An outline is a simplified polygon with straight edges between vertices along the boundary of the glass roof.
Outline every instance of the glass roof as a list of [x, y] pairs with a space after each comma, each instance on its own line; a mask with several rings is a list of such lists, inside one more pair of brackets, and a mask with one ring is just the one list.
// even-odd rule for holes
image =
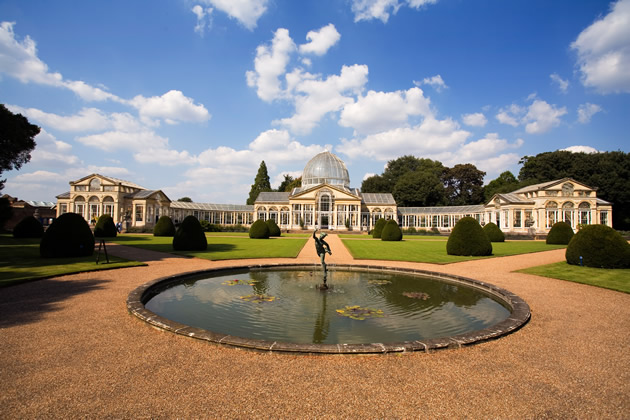
[[302, 187], [317, 185], [325, 183], [333, 185], [342, 185], [346, 187], [350, 185], [349, 173], [343, 161], [332, 153], [325, 151], [312, 158], [305, 166], [302, 177]]

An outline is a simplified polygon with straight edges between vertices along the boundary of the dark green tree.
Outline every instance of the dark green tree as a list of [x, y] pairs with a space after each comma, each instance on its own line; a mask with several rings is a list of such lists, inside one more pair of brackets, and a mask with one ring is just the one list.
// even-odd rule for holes
[[364, 180], [361, 187], [361, 192], [372, 193], [383, 193], [392, 192], [397, 183], [402, 177], [410, 172], [423, 172], [427, 171], [431, 172], [441, 179], [443, 174], [446, 169], [441, 162], [428, 159], [417, 158], [411, 155], [407, 155], [396, 159], [388, 161], [387, 165], [382, 175], [374, 175]]
[[262, 161], [259, 167], [257, 174], [255, 178], [254, 183], [251, 187], [249, 195], [247, 202], [248, 205], [253, 205], [260, 192], [268, 192], [272, 191], [270, 183], [270, 179], [268, 174], [267, 167], [264, 161]]
[[[287, 174], [283, 174], [284, 178], [283, 180], [280, 184], [277, 190], [279, 192], [289, 192], [293, 189], [293, 185], [296, 183], [296, 179], [291, 176], [291, 175]], [[300, 186], [301, 184], [301, 177], [300, 179]]]
[[189, 197], [183, 197], [176, 200], [179, 202], [186, 202], [190, 203], [194, 201]]
[[[40, 132], [40, 128], [36, 125], [30, 124], [26, 117], [19, 114], [14, 114], [10, 111], [2, 104], [0, 104], [0, 176], [4, 171], [21, 169], [22, 165], [30, 161], [31, 157], [31, 151], [35, 148], [36, 144], [34, 137]], [[4, 189], [4, 182], [7, 180], [0, 180], [0, 190]]]
[[520, 188], [520, 184], [517, 178], [509, 171], [504, 171], [506, 172], [501, 173], [497, 178], [489, 182], [484, 188], [484, 201], [487, 203], [495, 194], [500, 193], [508, 193], [516, 190]]
[[290, 183], [286, 186], [284, 191], [287, 192], [291, 192], [294, 188], [301, 187], [302, 183], [302, 178], [301, 176], [297, 178], [296, 178]]
[[373, 175], [363, 180], [361, 187], [361, 192], [366, 193], [381, 193], [392, 192], [389, 183], [384, 179], [382, 175]]
[[483, 179], [486, 173], [477, 169], [474, 164], [458, 164], [451, 168], [445, 171], [443, 180], [445, 185], [447, 199], [449, 205], [470, 205], [482, 203], [484, 198], [483, 193]]
[[13, 214], [13, 210], [7, 197], [0, 197], [0, 232], [3, 232], [4, 224], [11, 218]]
[[398, 205], [404, 207], [423, 207], [444, 204], [445, 198], [445, 192], [443, 184], [439, 177], [433, 172], [429, 170], [417, 170], [419, 171], [408, 172], [400, 177], [393, 188], [392, 193]]

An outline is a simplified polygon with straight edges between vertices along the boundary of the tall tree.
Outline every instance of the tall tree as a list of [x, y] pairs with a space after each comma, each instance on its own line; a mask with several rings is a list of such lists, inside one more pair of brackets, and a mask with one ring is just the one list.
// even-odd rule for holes
[[520, 188], [520, 184], [517, 178], [509, 171], [504, 171], [506, 172], [501, 173], [497, 178], [489, 182], [484, 188], [484, 194], [485, 202], [488, 202], [495, 194], [500, 193], [508, 193], [516, 190]]
[[[291, 176], [292, 175], [287, 174], [283, 174], [284, 178], [282, 182], [280, 184], [277, 190], [279, 192], [291, 192], [293, 188], [297, 186], [301, 186], [301, 177], [300, 177], [296, 179]], [[298, 184], [300, 185], [295, 185]]]
[[445, 204], [445, 190], [441, 179], [434, 173], [430, 170], [418, 170], [420, 171], [407, 172], [399, 178], [392, 192], [398, 206], [405, 207], [425, 207]]
[[382, 193], [391, 192], [390, 183], [386, 181], [382, 175], [373, 175], [363, 180], [361, 187], [361, 191], [364, 193]]
[[[10, 111], [2, 104], [0, 104], [0, 175], [6, 170], [20, 169], [22, 165], [30, 161], [31, 157], [30, 153], [35, 148], [36, 144], [34, 137], [40, 132], [40, 128], [36, 125], [30, 124], [26, 117], [19, 114], [14, 114]], [[4, 189], [4, 184], [6, 180], [0, 180], [0, 190]]]
[[260, 192], [268, 192], [272, 191], [270, 183], [270, 179], [268, 174], [267, 167], [263, 160], [260, 165], [256, 176], [254, 182], [251, 187], [249, 197], [247, 201], [247, 205], [253, 205]]
[[176, 200], [179, 202], [186, 202], [190, 203], [194, 201], [189, 197], [185, 196], [186, 197], [182, 197]]
[[443, 180], [445, 185], [447, 198], [450, 205], [466, 205], [479, 204], [483, 202], [483, 179], [486, 173], [477, 169], [475, 165], [471, 164], [458, 164], [451, 168], [445, 171]]

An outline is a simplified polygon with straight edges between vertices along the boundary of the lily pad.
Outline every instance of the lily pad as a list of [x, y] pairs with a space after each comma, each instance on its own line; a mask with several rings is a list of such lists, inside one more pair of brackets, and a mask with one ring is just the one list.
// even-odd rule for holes
[[221, 283], [223, 285], [233, 286], [236, 285], [253, 285], [259, 281], [251, 280], [245, 280], [235, 279], [233, 280], [227, 280]]
[[364, 320], [370, 317], [374, 318], [377, 317], [383, 317], [384, 315], [382, 310], [362, 307], [356, 305], [354, 306], [347, 306], [343, 309], [337, 309], [336, 311], [339, 315], [348, 317], [352, 319], [359, 320]]
[[374, 285], [382, 285], [391, 284], [391, 281], [383, 279], [376, 279], [372, 280], [369, 280], [368, 283]]
[[261, 303], [274, 301], [277, 297], [261, 294], [249, 294], [251, 295], [241, 296], [239, 298], [249, 302]]
[[423, 300], [425, 301], [429, 299], [430, 297], [427, 293], [421, 292], [404, 292], [403, 295], [410, 298]]

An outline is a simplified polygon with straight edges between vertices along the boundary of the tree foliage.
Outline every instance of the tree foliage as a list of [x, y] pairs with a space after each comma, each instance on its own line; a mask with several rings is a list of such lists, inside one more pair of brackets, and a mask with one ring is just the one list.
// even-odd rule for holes
[[[36, 125], [30, 124], [26, 117], [19, 114], [14, 114], [10, 111], [2, 104], [0, 104], [0, 176], [4, 171], [20, 169], [22, 165], [30, 161], [31, 157], [30, 153], [35, 148], [36, 144], [34, 137], [40, 132], [40, 128]], [[0, 190], [4, 189], [4, 182], [7, 180], [0, 180]]]
[[177, 230], [173, 238], [172, 245], [174, 250], [187, 251], [203, 251], [207, 249], [207, 240], [200, 223], [196, 217], [190, 215], [185, 218]]
[[194, 201], [189, 197], [185, 196], [187, 197], [182, 197], [176, 200], [179, 202], [186, 202], [190, 203]]
[[252, 239], [268, 239], [270, 236], [269, 228], [266, 222], [261, 219], [257, 219], [251, 226], [249, 232], [249, 237]]
[[612, 269], [619, 268], [630, 268], [630, 244], [615, 230], [605, 225], [589, 225], [584, 227], [574, 235], [569, 243], [565, 254], [566, 260], [569, 264], [576, 265], [582, 265], [591, 267]]
[[109, 214], [104, 214], [99, 217], [94, 230], [94, 236], [97, 238], [109, 238], [117, 236], [117, 230], [112, 218]]
[[492, 245], [489, 239], [477, 220], [471, 217], [464, 217], [457, 222], [451, 233], [447, 242], [447, 255], [470, 256], [487, 256], [492, 254]]
[[433, 172], [426, 170], [419, 170], [417, 171], [409, 172], [401, 176], [398, 180], [393, 189], [392, 194], [398, 205], [406, 207], [419, 207], [434, 206], [444, 204], [445, 200], [445, 193], [443, 184], [438, 176]]
[[155, 226], [153, 232], [154, 236], [163, 237], [174, 237], [176, 230], [171, 218], [169, 216], [163, 215], [159, 219]]
[[296, 187], [300, 187], [301, 185], [301, 177], [295, 178], [288, 174], [283, 174], [284, 178], [282, 182], [280, 184], [277, 190], [279, 192], [290, 192]]
[[45, 232], [40, 245], [40, 255], [45, 258], [53, 258], [74, 257], [91, 256], [94, 251], [95, 240], [91, 230], [87, 222], [81, 215], [74, 213], [64, 213], [55, 220], [48, 228]]
[[446, 195], [449, 205], [472, 205], [482, 203], [484, 198], [483, 193], [483, 179], [486, 173], [477, 169], [473, 164], [458, 164], [453, 167], [446, 170], [443, 177]]
[[14, 227], [13, 234], [13, 238], [42, 238], [44, 231], [43, 227], [39, 220], [32, 216], [26, 216]]
[[402, 231], [395, 219], [389, 219], [385, 225], [381, 233], [381, 241], [401, 241], [403, 236]]
[[521, 186], [517, 178], [509, 171], [504, 171], [506, 172], [501, 173], [497, 178], [489, 182], [484, 188], [484, 201], [487, 203], [495, 194], [500, 193], [508, 193], [516, 190], [520, 188]]
[[253, 184], [252, 184], [247, 202], [248, 205], [253, 205], [260, 192], [268, 192], [272, 191], [270, 183], [270, 179], [268, 173], [267, 166], [263, 160], [260, 165], [256, 176]]

